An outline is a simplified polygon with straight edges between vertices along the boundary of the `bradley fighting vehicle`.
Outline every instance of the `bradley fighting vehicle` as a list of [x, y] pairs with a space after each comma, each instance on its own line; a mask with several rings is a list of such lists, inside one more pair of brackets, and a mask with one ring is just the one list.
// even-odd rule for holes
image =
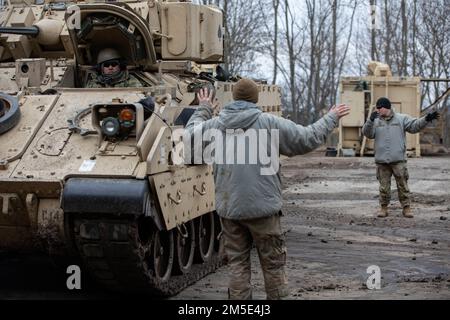
[[[58, 261], [79, 261], [83, 267], [96, 281], [113, 290], [173, 295], [220, 266], [218, 233], [220, 224], [215, 213], [215, 199], [212, 167], [207, 165], [183, 165], [182, 130], [187, 120], [179, 115], [196, 107], [195, 90], [205, 84], [214, 85], [219, 108], [230, 101], [233, 82], [217, 65], [223, 60], [223, 13], [216, 7], [184, 2], [163, 1], [67, 2], [10, 0], [3, 3], [0, 16], [0, 249], [17, 251], [44, 250]], [[95, 73], [96, 57], [103, 48], [113, 48], [125, 58], [128, 72], [138, 79], [142, 87], [124, 87], [86, 88], [87, 81]], [[261, 83], [259, 104], [263, 111], [281, 114], [279, 88]], [[149, 112], [139, 100], [151, 96], [155, 107]]]

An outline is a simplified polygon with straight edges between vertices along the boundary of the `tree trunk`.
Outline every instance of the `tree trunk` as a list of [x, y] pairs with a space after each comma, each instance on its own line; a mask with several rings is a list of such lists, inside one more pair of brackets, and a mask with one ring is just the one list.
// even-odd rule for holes
[[280, 1], [281, 0], [273, 0], [274, 18], [274, 28], [273, 55], [273, 65], [274, 63], [273, 75], [272, 84], [276, 84], [277, 79], [278, 67], [278, 30], [279, 32], [278, 23], [278, 12]]
[[412, 65], [412, 76], [416, 76], [416, 40], [417, 24], [416, 20], [417, 12], [417, 1], [415, 0], [413, 0], [413, 14], [412, 39], [412, 60], [413, 58]]
[[401, 0], [401, 4], [402, 24], [402, 57], [401, 64], [402, 66], [401, 71], [401, 75], [406, 77], [407, 73], [407, 64], [408, 52], [407, 48], [408, 40], [408, 24], [406, 12], [406, 4], [405, 0]]
[[228, 17], [228, 0], [224, 0], [223, 7], [223, 26], [225, 31], [224, 38], [224, 51], [223, 49], [224, 57], [224, 68], [226, 72], [229, 72], [229, 61], [230, 63], [229, 50], [230, 42], [228, 25], [227, 21]]
[[296, 81], [295, 72], [295, 64], [294, 43], [293, 26], [291, 26], [290, 10], [289, 5], [289, 0], [285, 0], [284, 4], [285, 8], [285, 19], [286, 29], [285, 33], [288, 50], [289, 68], [289, 80], [290, 96], [291, 104], [293, 111], [293, 120], [298, 123], [298, 109], [296, 101], [296, 90], [295, 79]]
[[392, 34], [391, 31], [390, 13], [389, 12], [388, 0], [385, 0], [385, 19], [386, 29], [385, 44], [386, 42], [385, 49], [385, 63], [391, 66], [391, 54], [390, 43]]
[[316, 5], [315, 1], [309, 2], [308, 0], [308, 16], [309, 20], [310, 42], [310, 75], [308, 81], [308, 91], [306, 104], [304, 106], [304, 113], [305, 123], [309, 123], [309, 116], [310, 110], [313, 105], [313, 97], [314, 93], [313, 91], [313, 87], [315, 83], [316, 67], [315, 53], [316, 53], [315, 16], [315, 5]]
[[337, 36], [337, 14], [338, 0], [333, 0], [332, 7], [332, 32], [331, 65], [331, 84], [332, 88], [331, 93], [331, 105], [334, 105], [336, 102], [336, 95], [337, 93], [335, 89], [336, 87], [335, 81], [336, 81], [335, 77], [336, 71], [336, 58]]
[[371, 12], [371, 58], [372, 60], [376, 60], [376, 27], [375, 22], [377, 17], [376, 16], [375, 5], [376, 7], [376, 0], [370, 0]]

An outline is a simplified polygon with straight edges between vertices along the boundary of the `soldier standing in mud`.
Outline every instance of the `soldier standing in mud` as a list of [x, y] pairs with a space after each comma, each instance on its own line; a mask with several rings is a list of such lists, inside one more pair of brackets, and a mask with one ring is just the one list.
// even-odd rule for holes
[[[289, 295], [285, 266], [286, 262], [286, 249], [284, 237], [281, 230], [280, 220], [282, 203], [281, 184], [278, 162], [276, 170], [269, 174], [261, 174], [263, 166], [260, 162], [254, 163], [214, 163], [214, 169], [216, 193], [216, 210], [221, 219], [225, 252], [230, 270], [229, 299], [252, 299], [250, 251], [253, 243], [256, 245], [264, 277], [267, 299], [280, 299]], [[224, 107], [217, 117], [213, 117], [212, 99], [213, 93], [208, 93], [208, 89], [201, 89], [198, 95], [200, 106], [189, 120], [186, 129], [188, 139], [194, 137], [195, 144], [195, 134], [215, 130], [227, 135], [230, 130], [234, 132], [233, 137], [250, 133], [265, 131], [267, 136], [279, 134], [277, 149], [273, 154], [278, 159], [280, 153], [287, 156], [292, 156], [308, 153], [324, 143], [327, 137], [338, 124], [340, 118], [350, 113], [346, 105], [333, 106], [324, 117], [308, 127], [304, 127], [286, 119], [262, 112], [257, 105], [259, 94], [258, 84], [249, 79], [241, 79], [233, 87], [233, 97], [235, 101]], [[230, 150], [225, 138], [222, 152], [228, 157], [230, 152], [239, 157], [237, 149]], [[250, 143], [245, 143], [245, 156], [252, 154]]]
[[410, 192], [407, 184], [409, 176], [407, 168], [406, 153], [406, 132], [414, 134], [425, 128], [428, 123], [439, 118], [439, 113], [435, 111], [423, 117], [415, 119], [405, 114], [396, 113], [392, 108], [389, 98], [382, 97], [377, 100], [376, 107], [377, 110], [372, 113], [364, 125], [362, 129], [363, 134], [370, 139], [375, 139], [375, 145], [374, 149], [377, 168], [376, 176], [380, 184], [379, 188], [381, 209], [378, 213], [378, 217], [388, 217], [388, 207], [391, 195], [391, 177], [394, 175], [397, 185], [399, 199], [403, 209], [402, 213], [404, 217], [413, 218], [410, 203]]

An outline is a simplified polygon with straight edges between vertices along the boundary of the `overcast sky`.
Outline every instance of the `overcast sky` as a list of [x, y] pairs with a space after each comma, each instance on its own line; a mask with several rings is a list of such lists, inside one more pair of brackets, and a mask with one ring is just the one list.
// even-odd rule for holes
[[[371, 20], [370, 15], [371, 9], [368, 0], [359, 0], [359, 2], [355, 16], [355, 25], [353, 29], [352, 39], [347, 56], [347, 62], [344, 71], [344, 75], [353, 76], [357, 76], [364, 73], [366, 69], [360, 70], [359, 64], [353, 63], [362, 58], [356, 55], [355, 38], [357, 33], [365, 32], [369, 32], [369, 27]], [[260, 65], [259, 70], [254, 70], [255, 74], [253, 77], [264, 78], [268, 80], [272, 78], [273, 62], [269, 56], [262, 54], [260, 54], [257, 60]], [[349, 23], [352, 11], [352, 7], [345, 10], [344, 8], [341, 18], [338, 22], [342, 41], [346, 41], [350, 28]], [[301, 21], [306, 18], [306, 6], [304, 1], [293, 0], [289, 0], [292, 8], [293, 13], [298, 20]], [[370, 47], [367, 50], [367, 59], [370, 54]], [[280, 19], [284, 19], [284, 17], [280, 17]], [[341, 2], [346, 2], [345, 0]]]

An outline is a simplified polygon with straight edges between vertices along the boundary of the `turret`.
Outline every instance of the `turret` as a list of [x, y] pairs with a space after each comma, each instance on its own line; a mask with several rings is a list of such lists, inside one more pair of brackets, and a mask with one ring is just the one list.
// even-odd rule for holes
[[43, 5], [32, 5], [14, 4], [6, 6], [0, 12], [0, 62], [10, 59], [35, 58], [46, 58], [51, 59], [76, 57], [82, 65], [90, 64], [101, 46], [117, 47], [117, 49], [128, 47], [123, 53], [130, 58], [130, 63], [143, 66], [155, 64], [157, 60], [172, 61], [192, 61], [200, 63], [221, 63], [223, 56], [223, 17], [220, 9], [211, 5], [200, 5], [187, 1], [122, 1], [111, 2], [92, 1], [80, 2], [47, 3]]
[[32, 26], [28, 27], [0, 27], [0, 33], [3, 34], [26, 35], [36, 39], [37, 43], [44, 46], [55, 46], [60, 44], [60, 33], [63, 28], [64, 24], [62, 21], [58, 20], [46, 19], [42, 19]]
[[0, 61], [12, 59], [16, 60], [26, 58], [48, 58], [52, 59], [61, 58], [68, 58], [73, 56], [73, 49], [72, 49], [67, 28], [64, 21], [64, 14], [67, 8], [66, 5], [57, 7], [53, 4], [24, 6], [17, 4], [3, 7], [0, 13]]

